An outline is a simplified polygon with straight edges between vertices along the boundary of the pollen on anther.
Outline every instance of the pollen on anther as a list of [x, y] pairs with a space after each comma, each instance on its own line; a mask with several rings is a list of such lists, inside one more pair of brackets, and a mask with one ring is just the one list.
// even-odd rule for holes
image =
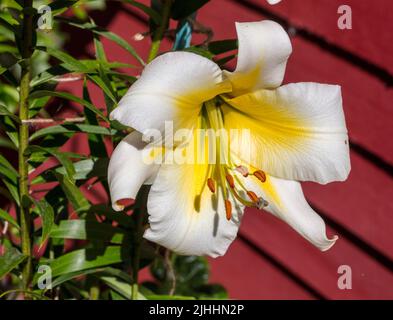
[[261, 182], [265, 182], [266, 180], [266, 176], [265, 172], [261, 170], [258, 170], [253, 173], [255, 177], [261, 181]]
[[232, 207], [231, 202], [227, 199], [225, 200], [225, 204], [226, 216], [227, 220], [230, 220], [232, 216]]
[[212, 193], [215, 193], [215, 182], [212, 178], [208, 178], [207, 183], [208, 188], [209, 188]]
[[228, 174], [226, 175], [226, 179], [229, 185], [232, 189], [235, 187], [234, 179], [232, 175]]

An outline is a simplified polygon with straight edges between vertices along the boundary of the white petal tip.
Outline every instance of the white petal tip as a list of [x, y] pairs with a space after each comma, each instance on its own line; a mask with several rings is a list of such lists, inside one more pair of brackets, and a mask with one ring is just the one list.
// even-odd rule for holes
[[268, 3], [272, 5], [278, 4], [278, 3], [282, 1], [280, 0], [267, 0]]
[[334, 245], [338, 239], [339, 237], [336, 235], [331, 238], [332, 239], [327, 239], [327, 244], [319, 248], [323, 252], [327, 251], [334, 246]]

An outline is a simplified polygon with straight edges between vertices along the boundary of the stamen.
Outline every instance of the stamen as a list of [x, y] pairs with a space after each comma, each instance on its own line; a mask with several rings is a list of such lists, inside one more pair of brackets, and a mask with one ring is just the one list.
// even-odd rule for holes
[[212, 193], [215, 193], [216, 189], [215, 186], [215, 182], [212, 178], [208, 178], [207, 183], [208, 188], [209, 188]]
[[231, 202], [227, 199], [225, 200], [225, 204], [226, 216], [227, 220], [231, 220], [232, 214], [232, 207]]
[[257, 203], [259, 201], [259, 197], [252, 191], [247, 191], [247, 194], [250, 199], [255, 203]]
[[232, 175], [228, 174], [226, 175], [226, 179], [229, 185], [232, 189], [235, 187], [234, 179]]
[[249, 173], [247, 168], [245, 166], [239, 165], [241, 166], [238, 166], [234, 169], [243, 175], [244, 177], [248, 177]]
[[265, 172], [261, 170], [258, 170], [256, 171], [252, 174], [262, 182], [265, 182], [266, 180], [266, 176]]

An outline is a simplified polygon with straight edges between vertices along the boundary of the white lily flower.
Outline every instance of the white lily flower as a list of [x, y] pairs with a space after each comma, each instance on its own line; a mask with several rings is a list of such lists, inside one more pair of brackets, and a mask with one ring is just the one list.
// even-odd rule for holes
[[[290, 40], [284, 29], [277, 23], [269, 21], [236, 24], [239, 43], [238, 63], [234, 72], [223, 71], [211, 60], [189, 52], [174, 52], [163, 54], [147, 65], [140, 78], [135, 82], [110, 116], [121, 123], [137, 130], [129, 135], [117, 146], [110, 160], [108, 177], [113, 208], [118, 211], [123, 209], [122, 202], [126, 199], [134, 199], [142, 183], [153, 183], [148, 198], [149, 227], [144, 234], [145, 238], [181, 254], [222, 256], [236, 236], [245, 206], [262, 208], [283, 220], [310, 242], [323, 251], [329, 249], [338, 237], [327, 238], [325, 223], [306, 202], [299, 181], [312, 181], [324, 184], [333, 181], [346, 180], [350, 170], [348, 139], [342, 104], [341, 90], [339, 86], [314, 83], [298, 83], [281, 86], [288, 58], [292, 51]], [[164, 134], [165, 121], [173, 121], [175, 130], [183, 128], [211, 128], [215, 130], [248, 129], [250, 133], [249, 139], [231, 142], [231, 156], [212, 165], [207, 163], [197, 164], [147, 164], [142, 155], [146, 148], [154, 148], [141, 142], [141, 134], [153, 129], [159, 130]], [[207, 148], [206, 143], [196, 147], [202, 149]]]

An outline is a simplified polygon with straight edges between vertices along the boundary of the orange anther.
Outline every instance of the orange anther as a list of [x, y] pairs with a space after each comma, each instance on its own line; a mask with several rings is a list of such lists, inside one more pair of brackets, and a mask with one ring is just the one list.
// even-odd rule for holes
[[231, 220], [232, 214], [232, 206], [230, 201], [226, 199], [225, 201], [225, 205], [226, 215], [227, 220]]
[[256, 178], [258, 178], [261, 182], [265, 182], [266, 180], [266, 176], [265, 172], [262, 171], [262, 170], [258, 170], [253, 173]]
[[208, 178], [207, 183], [208, 187], [212, 193], [215, 193], [215, 182], [212, 178]]
[[259, 197], [252, 191], [247, 191], [247, 194], [250, 199], [254, 202], [255, 202], [255, 203], [259, 201]]
[[232, 175], [228, 174], [226, 175], [226, 179], [230, 187], [233, 188], [235, 187], [234, 179]]

